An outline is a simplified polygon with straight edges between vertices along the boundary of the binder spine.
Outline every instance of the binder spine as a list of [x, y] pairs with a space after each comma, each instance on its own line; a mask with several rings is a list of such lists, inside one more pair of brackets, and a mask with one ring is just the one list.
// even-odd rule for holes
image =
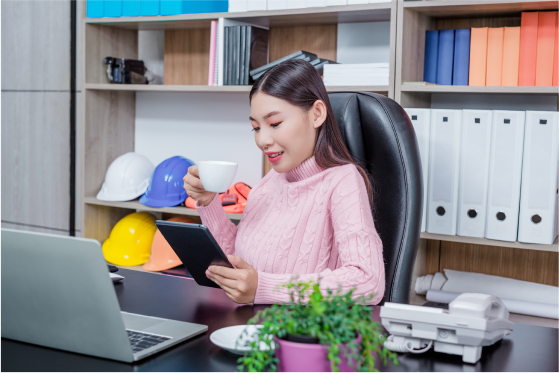
[[492, 111], [486, 110], [463, 110], [462, 127], [458, 207], [458, 217], [457, 234], [461, 236], [484, 237], [485, 229], [487, 194], [492, 122]]
[[461, 110], [448, 110], [432, 109], [431, 114], [431, 121], [429, 167], [428, 197], [427, 212], [427, 233], [456, 235], [459, 167], [461, 124]]
[[520, 206], [518, 241], [527, 243], [552, 244], [557, 234], [557, 216], [558, 150], [558, 112], [527, 111], [525, 133]]
[[439, 39], [439, 30], [430, 31], [432, 30], [426, 31], [425, 48], [424, 76], [424, 82], [436, 83], [437, 79], [437, 65], [438, 61]]
[[422, 219], [421, 232], [425, 232], [427, 224], [427, 204], [428, 188], [429, 152], [429, 145], [431, 121], [431, 109], [416, 109], [410, 108], [408, 109], [404, 109], [407, 113], [414, 128], [419, 147], [422, 168], [423, 188], [423, 204]]
[[446, 85], [452, 85], [453, 64], [454, 52], [454, 30], [441, 30], [439, 36], [439, 48], [437, 70], [437, 84]]
[[455, 33], [454, 65], [453, 68], [453, 78], [452, 85], [468, 85], [469, 79], [470, 44], [471, 29], [457, 29]]
[[486, 220], [486, 238], [513, 242], [517, 240], [521, 174], [524, 141], [525, 111], [498, 111], [493, 112], [493, 121], [488, 189], [488, 196]]

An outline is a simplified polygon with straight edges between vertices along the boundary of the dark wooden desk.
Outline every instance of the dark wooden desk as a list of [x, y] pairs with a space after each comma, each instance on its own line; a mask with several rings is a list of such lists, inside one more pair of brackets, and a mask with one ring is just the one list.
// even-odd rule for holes
[[[202, 288], [189, 279], [122, 269], [118, 272], [125, 277], [124, 283], [114, 285], [122, 311], [209, 325], [208, 332], [134, 364], [129, 364], [51, 349], [4, 339], [1, 346], [2, 358], [1, 367], [3, 371], [236, 371], [236, 356], [212, 344], [208, 337], [213, 331], [226, 326], [245, 324], [262, 306], [240, 306], [230, 301], [220, 289]], [[449, 355], [433, 352], [417, 355], [399, 355], [400, 365], [378, 366], [380, 371], [558, 371], [558, 329], [516, 324], [514, 332], [496, 345], [484, 348], [481, 360], [475, 365], [463, 363], [460, 356]], [[374, 318], [380, 321], [378, 314], [381, 307], [375, 307]]]

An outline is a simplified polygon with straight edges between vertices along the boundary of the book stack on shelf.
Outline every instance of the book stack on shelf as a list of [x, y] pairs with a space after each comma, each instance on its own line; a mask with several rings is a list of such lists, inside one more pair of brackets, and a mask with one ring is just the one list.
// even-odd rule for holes
[[364, 85], [389, 85], [389, 63], [368, 63], [366, 64], [328, 64], [324, 66], [324, 84], [328, 86], [342, 86], [353, 85], [357, 86]]
[[557, 47], [558, 31], [557, 12], [522, 12], [521, 27], [477, 28], [449, 30], [426, 30], [424, 76], [424, 81], [444, 85], [499, 86], [557, 86], [559, 75], [557, 71], [559, 47]]
[[224, 34], [223, 85], [247, 85], [253, 81], [250, 78], [249, 71], [266, 64], [268, 57], [268, 30], [252, 26], [230, 26], [224, 28]]

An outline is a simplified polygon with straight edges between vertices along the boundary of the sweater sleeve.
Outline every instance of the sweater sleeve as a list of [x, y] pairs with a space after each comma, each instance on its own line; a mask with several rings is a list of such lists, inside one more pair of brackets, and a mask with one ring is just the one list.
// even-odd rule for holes
[[334, 270], [328, 269], [317, 273], [305, 274], [274, 274], [258, 271], [258, 285], [254, 303], [265, 304], [289, 302], [289, 295], [286, 289], [277, 289], [278, 285], [286, 283], [296, 276], [298, 281], [316, 280], [321, 277], [321, 289], [325, 290], [329, 288], [336, 291], [340, 285], [344, 292], [356, 287], [354, 297], [374, 295], [368, 304], [378, 304], [384, 295], [385, 285], [385, 274], [381, 240], [376, 230], [370, 209], [365, 185], [361, 176], [355, 167], [348, 167], [352, 172], [343, 174], [333, 191], [330, 202], [330, 210], [333, 233], [333, 237], [329, 237], [332, 243], [332, 249], [331, 258], [335, 258], [337, 252], [337, 262]]
[[196, 202], [195, 206], [200, 215], [202, 222], [210, 231], [223, 251], [227, 255], [235, 255], [235, 243], [237, 231], [237, 227], [228, 217], [220, 202], [219, 194], [216, 194], [214, 198], [208, 206], [201, 206]]

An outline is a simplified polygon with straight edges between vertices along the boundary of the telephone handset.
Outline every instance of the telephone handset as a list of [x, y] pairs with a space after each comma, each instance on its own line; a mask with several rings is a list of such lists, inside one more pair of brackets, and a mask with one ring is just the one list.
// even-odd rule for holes
[[387, 339], [384, 344], [387, 349], [397, 352], [424, 353], [433, 346], [435, 351], [462, 356], [464, 362], [475, 363], [480, 359], [482, 347], [491, 345], [513, 332], [515, 326], [509, 319], [509, 313], [506, 307], [500, 299], [491, 295], [475, 293], [463, 293], [451, 302], [448, 310], [435, 308], [387, 302], [382, 307], [380, 313], [382, 324], [391, 335]]

